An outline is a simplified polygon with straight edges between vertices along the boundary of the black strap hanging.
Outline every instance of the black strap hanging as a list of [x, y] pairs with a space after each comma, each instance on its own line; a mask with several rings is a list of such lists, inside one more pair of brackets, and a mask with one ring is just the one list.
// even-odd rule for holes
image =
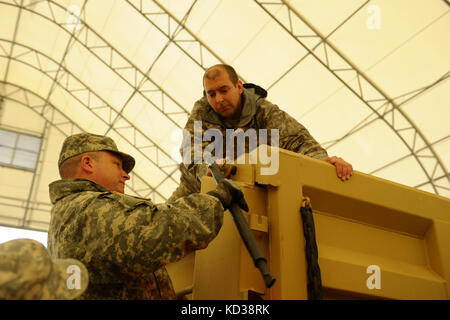
[[305, 241], [305, 252], [307, 264], [307, 287], [309, 300], [320, 300], [323, 298], [320, 268], [318, 262], [318, 251], [315, 234], [315, 228], [311, 206], [309, 198], [303, 197], [300, 211], [302, 219]]

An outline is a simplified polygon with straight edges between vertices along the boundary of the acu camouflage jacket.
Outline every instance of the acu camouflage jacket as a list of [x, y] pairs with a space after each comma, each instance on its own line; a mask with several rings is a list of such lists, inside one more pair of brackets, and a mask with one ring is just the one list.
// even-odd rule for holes
[[[256, 130], [261, 129], [267, 129], [267, 145], [271, 145], [270, 129], [279, 129], [279, 147], [291, 151], [312, 157], [312, 158], [321, 159], [328, 156], [326, 150], [314, 139], [306, 128], [276, 105], [266, 100], [267, 92], [262, 88], [253, 84], [244, 84], [244, 89], [242, 94], [243, 102], [242, 113], [240, 119], [236, 121], [228, 121], [216, 113], [209, 104], [205, 96], [196, 102], [184, 129], [188, 131], [190, 135], [190, 159], [195, 160], [194, 149], [194, 121], [201, 121], [202, 127], [202, 138], [208, 129], [216, 129], [220, 131], [224, 140], [221, 145], [226, 147], [226, 129], [236, 129], [241, 128], [244, 132], [251, 128]], [[206, 166], [203, 164], [186, 164], [189, 172], [199, 178], [206, 173]], [[190, 187], [183, 183], [183, 176], [180, 185], [168, 201], [190, 194]], [[209, 141], [202, 141], [202, 152], [211, 142]], [[245, 152], [249, 152], [248, 138], [245, 141]], [[186, 139], [181, 149], [181, 154], [188, 149], [185, 145]], [[234, 159], [237, 159], [237, 147], [234, 151]], [[261, 143], [258, 136], [257, 146]], [[223, 155], [227, 154], [224, 150]]]
[[168, 204], [153, 204], [150, 200], [111, 192], [102, 186], [86, 179], [67, 179], [56, 181], [50, 184], [50, 197], [53, 205], [48, 236], [48, 249], [54, 258], [74, 258], [82, 261], [89, 271], [89, 286], [81, 299], [170, 299], [175, 298], [173, 287], [164, 265], [178, 260], [194, 250], [205, 248], [220, 230], [223, 220], [223, 208], [219, 200], [212, 196], [196, 193]]

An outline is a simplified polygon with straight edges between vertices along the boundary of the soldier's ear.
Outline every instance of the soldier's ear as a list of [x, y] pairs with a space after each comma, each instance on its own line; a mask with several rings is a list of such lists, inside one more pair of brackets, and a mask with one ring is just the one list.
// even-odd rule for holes
[[94, 164], [94, 158], [87, 154], [81, 157], [81, 162], [80, 164], [83, 171], [89, 173], [93, 173], [95, 169]]
[[239, 81], [236, 83], [236, 85], [238, 89], [240, 94], [242, 94], [243, 90], [243, 84], [241, 80], [237, 80]]

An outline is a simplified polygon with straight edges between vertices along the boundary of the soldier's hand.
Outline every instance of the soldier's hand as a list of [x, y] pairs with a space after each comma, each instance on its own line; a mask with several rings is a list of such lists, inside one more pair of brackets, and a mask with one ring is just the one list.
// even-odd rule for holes
[[248, 212], [248, 206], [246, 202], [242, 191], [236, 183], [226, 178], [223, 182], [217, 185], [215, 190], [207, 193], [219, 199], [223, 205], [224, 209], [230, 209], [233, 202], [238, 203], [239, 207]]
[[322, 160], [334, 165], [336, 168], [336, 172], [338, 177], [343, 181], [345, 181], [349, 179], [353, 174], [353, 169], [352, 165], [341, 158], [339, 157], [334, 156], [330, 157], [327, 157], [323, 159]]
[[[236, 174], [237, 167], [235, 165], [227, 164], [225, 163], [225, 159], [220, 159], [216, 160], [216, 162], [218, 165], [224, 176], [224, 178], [229, 178], [233, 175]], [[210, 169], [208, 167], [206, 174], [208, 176], [212, 176], [212, 173]]]
[[237, 167], [234, 165], [226, 164], [222, 164], [224, 165], [220, 166], [219, 165], [220, 169], [224, 175], [224, 178], [230, 178], [231, 176], [236, 174]]

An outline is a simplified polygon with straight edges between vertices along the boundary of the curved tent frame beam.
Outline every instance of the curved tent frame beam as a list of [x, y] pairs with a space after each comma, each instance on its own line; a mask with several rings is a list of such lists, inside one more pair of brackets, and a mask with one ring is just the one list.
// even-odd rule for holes
[[[189, 112], [184, 108], [162, 88], [147, 76], [148, 72], [143, 72], [97, 33], [80, 17], [81, 27], [87, 30], [84, 34], [81, 29], [77, 36], [67, 30], [63, 27], [64, 23], [58, 23], [52, 10], [52, 6], [59, 9], [66, 11], [64, 7], [53, 1], [47, 0], [51, 15], [47, 16], [39, 12], [33, 10], [34, 6], [26, 7], [22, 5], [0, 2], [0, 4], [14, 6], [19, 8], [19, 14], [18, 23], [20, 20], [21, 11], [25, 10], [33, 13], [55, 24], [70, 35], [74, 39], [80, 43], [83, 47], [117, 74], [117, 76], [126, 82], [133, 88], [133, 92], [127, 100], [127, 103], [137, 92], [155, 108], [162, 113], [179, 128], [182, 128], [179, 123], [171, 118], [171, 115], [176, 115], [182, 113], [189, 115]], [[127, 131], [129, 136], [142, 138], [151, 143], [146, 143], [140, 148], [147, 148], [156, 147], [156, 159], [150, 161], [160, 168], [169, 167], [173, 166], [174, 168], [170, 173], [160, 170], [167, 176], [157, 185], [159, 186], [169, 179], [178, 184], [178, 181], [174, 180], [172, 176], [177, 170], [177, 165], [171, 155], [169, 154], [141, 131], [133, 126], [122, 114], [122, 113], [127, 104], [125, 104], [118, 113], [109, 104], [105, 103], [100, 106], [88, 107], [88, 109], [107, 108], [110, 115], [115, 114], [114, 120], [110, 121], [108, 130], [105, 134], [110, 130], [116, 131], [114, 125], [118, 122], [128, 122], [127, 126], [119, 128], [124, 132]], [[151, 92], [160, 91], [161, 94], [160, 107], [146, 95], [139, 91], [139, 87], [142, 86], [144, 80], [149, 81], [156, 89]], [[198, 42], [202, 49], [200, 55], [207, 53], [213, 56], [223, 63], [214, 53], [201, 42], [174, 17], [157, 2], [155, 2], [171, 19], [176, 21], [190, 36], [194, 38], [193, 42]], [[164, 112], [164, 101], [168, 99], [172, 100], [183, 112]], [[118, 54], [123, 60], [127, 62], [128, 66], [115, 67], [112, 58]], [[159, 160], [158, 153], [162, 153], [163, 156], [173, 161], [173, 165], [160, 165]], [[117, 70], [134, 70], [134, 81], [127, 78]], [[109, 50], [108, 60], [94, 51], [97, 49], [106, 49], [105, 48]], [[101, 45], [90, 46], [87, 39], [95, 38]], [[169, 41], [176, 44], [178, 48], [186, 54], [188, 53], [174, 40], [168, 35]], [[136, 145], [136, 139], [132, 143], [130, 137], [127, 141], [133, 145]], [[192, 60], [198, 64], [193, 55], [188, 55]], [[53, 80], [57, 82], [56, 78], [61, 68], [58, 68], [58, 71]], [[161, 32], [165, 34], [163, 30], [152, 23]], [[93, 92], [85, 86], [89, 95]], [[12, 53], [15, 43], [14, 41], [10, 51]], [[149, 158], [145, 153], [141, 152], [147, 160]], [[17, 23], [14, 38], [16, 38], [17, 28]], [[129, 4], [137, 10], [139, 10], [130, 3]], [[70, 40], [66, 48], [69, 49]], [[59, 65], [62, 67], [63, 59]], [[141, 79], [139, 85], [137, 79]], [[48, 98], [52, 95], [50, 91]], [[70, 76], [76, 79], [71, 73]], [[68, 90], [73, 95], [73, 91]], [[87, 103], [82, 103], [85, 107]], [[149, 22], [151, 21], [144, 15]], [[200, 66], [205, 69], [204, 65]], [[136, 148], [141, 151], [139, 147]]]
[[[148, 10], [150, 11], [145, 10], [141, 1], [138, 7], [129, 0], [125, 1], [145, 18], [145, 19], [168, 38], [168, 42], [172, 43], [191, 59], [196, 64], [204, 70], [205, 70], [212, 65], [211, 60], [217, 60], [213, 63], [227, 64], [224, 60], [195, 35], [185, 24], [185, 22], [190, 12], [198, 0], [195, 0], [182, 21], [178, 19], [162, 4], [157, 0], [150, 0], [158, 9]], [[166, 30], [154, 19], [162, 15], [167, 16], [167, 26]], [[194, 44], [198, 49], [197, 54], [190, 52], [183, 47], [183, 44]], [[176, 27], [175, 32], [171, 32], [170, 27], [173, 23]], [[244, 82], [247, 82], [242, 76], [238, 74], [239, 78]], [[182, 36], [178, 37], [177, 36], [182, 33]]]
[[[82, 81], [63, 66], [59, 69], [60, 77], [52, 77], [53, 69], [49, 70], [44, 70], [39, 62], [44, 58], [49, 62], [50, 61], [57, 67], [58, 63], [52, 58], [45, 54], [30, 47], [16, 42], [14, 45], [26, 49], [21, 54], [13, 57], [3, 56], [0, 51], [0, 57], [4, 57], [16, 62], [24, 64], [44, 74], [56, 84], [68, 93], [83, 106], [94, 114], [94, 116], [106, 125], [110, 127], [110, 123], [104, 116], [105, 108], [108, 112], [110, 120], [111, 115], [115, 113], [114, 109], [96, 93], [86, 85]], [[156, 190], [163, 182], [170, 178], [177, 184], [179, 183], [171, 176], [178, 170], [176, 162], [171, 165], [161, 165], [159, 157], [159, 153], [163, 153], [166, 157], [171, 157], [165, 150], [138, 128], [134, 127], [128, 119], [124, 116], [120, 116], [120, 127], [111, 127], [112, 131], [114, 132], [130, 144], [146, 159], [159, 168], [161, 172], [166, 177], [157, 186], [152, 189]], [[38, 63], [35, 65], [21, 59], [25, 57], [29, 58], [30, 53]], [[152, 159], [148, 154], [152, 147], [156, 149], [155, 159]], [[173, 167], [170, 175], [160, 168], [170, 168]], [[100, 105], [96, 105], [91, 102], [95, 99], [101, 102]], [[4, 39], [0, 39], [0, 46], [2, 42], [12, 42]], [[84, 93], [87, 93], [87, 99], [83, 99]]]
[[[308, 52], [306, 56], [311, 55], [340, 81], [355, 95], [381, 120], [392, 129], [399, 139], [404, 143], [423, 171], [435, 193], [440, 194], [434, 183], [434, 174], [438, 165], [444, 173], [448, 172], [443, 163], [423, 134], [412, 121], [398, 106], [388, 95], [363, 73], [336, 48], [316, 29], [303, 17], [284, 0], [280, 0], [268, 2], [260, 0], [254, 0], [263, 10], [287, 32]], [[298, 23], [306, 27], [320, 41], [315, 47], [311, 48], [301, 40], [302, 36], [311, 38], [311, 34], [307, 35], [294, 34], [292, 19], [296, 19]], [[429, 158], [416, 153], [417, 140], [421, 140], [436, 161], [436, 166], [429, 172], [421, 158]], [[272, 14], [268, 7], [273, 6], [282, 7], [286, 9], [288, 13], [288, 21], [282, 21]], [[346, 64], [346, 68], [333, 69], [328, 58], [327, 50], [334, 52], [336, 56], [340, 57], [342, 63]], [[338, 75], [338, 72], [350, 72], [355, 72], [358, 82], [358, 88], [354, 89], [348, 82]], [[364, 86], [378, 93], [379, 98], [369, 100], [364, 97]], [[413, 131], [413, 137], [410, 142], [399, 132]], [[325, 59], [321, 58], [313, 52], [315, 49], [323, 47]], [[401, 119], [403, 123], [408, 123], [408, 127], [399, 127], [396, 123], [396, 117]], [[383, 102], [384, 110], [381, 108], [376, 109], [372, 104], [376, 104], [380, 102]], [[447, 178], [450, 182], [448, 175]]]
[[[44, 127], [41, 136], [41, 142], [37, 158], [37, 162], [35, 170], [34, 170], [27, 201], [25, 205], [25, 209], [22, 221], [21, 227], [24, 228], [27, 222], [30, 209], [32, 205], [32, 198], [36, 196], [36, 192], [37, 188], [35, 186], [40, 184], [41, 171], [43, 164], [43, 155], [45, 155], [45, 151], [47, 146], [48, 132], [48, 121], [45, 121]], [[33, 209], [34, 211], [34, 206]]]
[[[335, 48], [288, 3], [284, 0], [268, 1], [254, 0], [260, 7], [286, 30], [296, 40], [313, 56], [338, 79], [354, 94], [369, 107], [375, 116], [389, 126], [407, 147], [425, 174], [435, 193], [439, 194], [434, 183], [437, 179], [434, 175], [438, 167], [447, 174], [447, 170], [430, 143], [426, 139], [423, 134], [401, 109], [397, 103], [378, 87], [374, 83]], [[108, 130], [112, 130], [114, 125], [121, 115], [128, 102], [135, 94], [139, 94], [177, 126], [181, 128], [180, 124], [170, 116], [176, 114], [190, 114], [182, 106], [158, 85], [149, 78], [148, 74], [150, 70], [144, 73], [121, 53], [88, 26], [85, 22], [80, 20], [84, 29], [76, 36], [70, 33], [72, 37], [112, 70], [134, 90], [115, 117]], [[218, 56], [189, 31], [184, 24], [185, 19], [179, 21], [162, 5], [156, 0], [151, 1], [163, 11], [145, 12], [142, 7], [142, 1], [140, 7], [135, 6], [127, 0], [128, 4], [133, 7], [139, 12], [154, 26], [168, 38], [168, 42], [174, 43], [182, 52], [188, 56], [199, 66], [205, 69], [205, 61], [202, 54], [206, 52], [216, 60], [223, 62]], [[1, 4], [19, 7], [19, 12], [13, 41], [15, 41], [22, 10], [26, 10], [38, 15], [54, 23], [67, 32], [62, 23], [58, 22], [51, 8], [66, 11], [63, 6], [53, 1], [47, 0], [47, 4], [52, 14], [47, 16], [30, 8], [35, 6], [23, 7], [23, 1], [19, 4], [0, 1]], [[292, 28], [292, 21], [293, 17], [312, 30], [320, 40], [320, 44], [310, 50], [300, 39], [302, 35], [295, 35]], [[170, 26], [167, 33], [151, 20], [151, 17], [160, 13], [167, 14], [169, 27], [171, 19], [177, 24], [177, 29], [181, 27], [189, 35], [187, 39], [176, 38], [176, 34], [170, 34]], [[282, 6], [288, 10], [289, 22], [279, 20], [266, 8], [271, 5]], [[333, 69], [328, 60], [327, 50], [331, 50], [350, 67], [343, 69]], [[161, 96], [161, 101], [156, 103], [140, 90], [145, 82], [150, 83]], [[359, 87], [355, 89], [338, 75], [338, 72], [348, 72], [355, 72]], [[199, 45], [199, 58], [186, 51], [180, 43], [188, 41]], [[430, 152], [437, 163], [432, 170], [428, 170], [422, 158], [430, 158], [430, 156], [417, 154], [424, 150]], [[164, 99], [170, 99], [180, 108], [181, 112], [164, 112]], [[379, 94], [379, 98], [370, 100], [364, 98], [364, 85]], [[120, 56], [127, 63], [126, 67], [119, 67], [114, 65], [112, 57], [116, 55]], [[108, 60], [95, 53], [96, 49], [109, 49]], [[325, 59], [320, 59], [313, 51], [320, 45], [325, 53]], [[134, 76], [132, 80], [120, 73], [120, 69], [132, 70]], [[94, 37], [101, 44], [94, 46], [88, 44], [88, 37]], [[407, 127], [400, 128], [396, 119], [408, 123]], [[413, 131], [413, 138], [408, 140], [403, 133]], [[175, 171], [174, 169], [160, 184], [170, 177]], [[418, 149], [421, 141], [427, 147]], [[373, 104], [383, 103], [377, 110]], [[450, 182], [450, 177], [446, 175], [447, 181]], [[338, 139], [336, 143], [348, 136]], [[12, 54], [14, 43], [11, 47]]]
[[[160, 32], [166, 36], [168, 43], [172, 43], [181, 51], [186, 55], [196, 64], [204, 70], [207, 69], [205, 53], [211, 56], [213, 60], [216, 60], [221, 63], [225, 63], [222, 59], [203, 43], [197, 39], [195, 35], [183, 24], [197, 0], [194, 1], [189, 10], [182, 21], [180, 21], [175, 17], [157, 1], [147, 1], [155, 5], [153, 10], [147, 10], [143, 7], [143, 3], [139, 1], [139, 7], [129, 0], [124, 0]], [[198, 48], [197, 54], [188, 51], [182, 44], [195, 44]], [[166, 15], [167, 17], [167, 26], [157, 22], [155, 18]], [[171, 26], [175, 25], [175, 30], [171, 30]], [[186, 31], [179, 37], [183, 30]], [[166, 45], [163, 50], [167, 47]]]
[[[49, 223], [33, 219], [29, 215], [30, 210], [39, 213], [49, 214], [51, 209], [51, 204], [37, 201], [36, 196], [37, 188], [34, 186], [39, 185], [41, 174], [43, 159], [43, 155], [45, 153], [47, 139], [48, 123], [46, 120], [43, 129], [38, 135], [41, 140], [41, 144], [38, 153], [36, 166], [34, 171], [28, 171], [33, 174], [28, 192], [28, 196], [27, 199], [2, 195], [0, 195], [0, 205], [11, 208], [18, 208], [23, 210], [23, 215], [20, 217], [0, 214], [0, 217], [3, 221], [1, 224], [2, 226], [19, 228], [40, 231], [46, 231]], [[0, 94], [0, 100], [4, 101], [4, 84], [0, 83], [2, 90]], [[4, 222], [5, 221], [11, 221], [10, 223]], [[33, 133], [34, 137], [37, 133]]]
[[[80, 26], [85, 30], [80, 30], [79, 35], [74, 37], [75, 40], [94, 56], [96, 57], [119, 77], [129, 85], [133, 90], [133, 94], [126, 100], [129, 101], [134, 94], [139, 93], [143, 99], [148, 101], [150, 105], [163, 114], [180, 129], [182, 126], [171, 116], [181, 114], [189, 116], [189, 112], [177, 101], [168, 93], [148, 76], [148, 72], [144, 72], [135, 65], [124, 55], [115, 48], [88, 25], [85, 21], [80, 18]], [[35, 14], [49, 21], [54, 24], [69, 35], [73, 34], [62, 26], [66, 23], [58, 22], [53, 14], [47, 16], [39, 12], [35, 11], [31, 8], [16, 4], [0, 1], [0, 5], [6, 5], [15, 7]], [[166, 99], [172, 101], [180, 110], [176, 112], [164, 112]], [[51, 0], [46, 0], [52, 13], [52, 8], [66, 12], [66, 8], [59, 4]], [[158, 101], [153, 101], [150, 97], [143, 93], [149, 92], [153, 93], [155, 92], [159, 93], [161, 97]], [[153, 88], [150, 90], [139, 90], [147, 82]], [[119, 57], [122, 61], [120, 66], [115, 63], [114, 57]], [[108, 55], [101, 55], [95, 51], [108, 50]], [[132, 77], [122, 71], [132, 71]], [[126, 105], [125, 104], [118, 113], [120, 115]], [[92, 45], [92, 41], [97, 44]]]
[[[50, 125], [59, 131], [65, 137], [78, 133], [84, 132], [84, 130], [76, 123], [59, 110], [49, 102], [46, 103], [44, 98], [36, 93], [28, 89], [16, 84], [0, 81], [0, 85], [5, 86], [5, 94], [1, 97], [5, 100], [9, 100], [29, 108], [43, 118]], [[167, 199], [155, 189], [144, 179], [138, 174], [132, 171], [130, 175], [131, 186], [128, 186], [134, 193], [142, 197], [144, 193], [153, 193], [164, 199]], [[31, 101], [39, 101], [39, 103], [31, 103]], [[13, 90], [8, 90], [11, 86]]]

